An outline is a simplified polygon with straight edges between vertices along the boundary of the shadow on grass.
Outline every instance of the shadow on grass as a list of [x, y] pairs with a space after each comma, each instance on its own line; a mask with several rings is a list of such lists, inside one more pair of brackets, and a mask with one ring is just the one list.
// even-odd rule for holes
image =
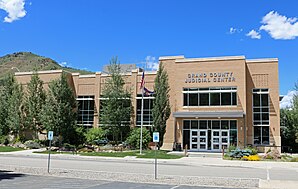
[[12, 171], [0, 170], [0, 181], [6, 179], [14, 179], [19, 177], [23, 177], [27, 175], [19, 173], [13, 173]]

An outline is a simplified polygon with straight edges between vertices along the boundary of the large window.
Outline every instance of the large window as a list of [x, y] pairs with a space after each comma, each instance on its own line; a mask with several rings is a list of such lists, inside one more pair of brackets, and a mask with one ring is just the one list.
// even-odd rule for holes
[[[143, 99], [143, 126], [152, 126], [153, 124], [152, 110], [155, 97], [152, 95], [148, 96], [144, 96]], [[138, 94], [136, 98], [137, 102], [137, 112], [136, 121], [136, 125], [139, 126], [141, 125], [141, 109], [142, 99], [141, 94]]]
[[78, 116], [77, 123], [81, 125], [92, 127], [94, 122], [94, 96], [78, 96], [77, 100], [78, 104]]
[[183, 91], [183, 106], [233, 106], [237, 105], [237, 88], [235, 87], [215, 87], [211, 88], [184, 88]]
[[253, 89], [253, 125], [269, 125], [269, 90], [267, 89]]
[[268, 145], [269, 143], [269, 90], [267, 89], [253, 89], [253, 115], [254, 135], [254, 144], [257, 145]]
[[254, 126], [254, 144], [257, 145], [269, 145], [269, 127], [267, 126]]
[[[102, 95], [99, 99], [99, 125], [97, 126], [113, 126], [118, 124], [116, 121], [116, 123], [111, 120], [110, 119], [111, 123], [106, 123], [103, 117], [104, 109], [108, 112], [112, 112], [119, 107], [121, 107], [120, 109], [128, 108], [131, 107], [131, 100], [129, 97], [125, 98], [113, 99], [112, 98], [113, 102], [109, 101], [109, 99], [103, 96]], [[126, 126], [130, 125], [130, 109], [122, 115], [121, 116], [122, 120], [121, 121], [122, 126]], [[106, 104], [109, 103], [108, 105]], [[113, 116], [115, 116], [114, 114]]]

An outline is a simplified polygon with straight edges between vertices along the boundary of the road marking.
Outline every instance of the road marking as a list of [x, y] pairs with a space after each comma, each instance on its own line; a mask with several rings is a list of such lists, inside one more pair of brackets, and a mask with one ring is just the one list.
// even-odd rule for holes
[[178, 186], [175, 186], [169, 189], [174, 189], [180, 187], [180, 185], [176, 185]]
[[271, 168], [267, 166], [267, 170], [266, 168], [267, 174], [267, 180], [270, 180], [269, 169]]

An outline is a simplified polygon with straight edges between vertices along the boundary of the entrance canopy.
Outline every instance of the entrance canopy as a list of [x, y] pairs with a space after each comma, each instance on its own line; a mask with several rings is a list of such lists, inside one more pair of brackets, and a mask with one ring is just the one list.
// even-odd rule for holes
[[244, 112], [242, 111], [190, 111], [184, 112], [180, 111], [182, 112], [174, 112], [173, 115], [174, 117], [179, 118], [215, 118], [213, 117], [220, 118], [241, 118], [244, 116]]

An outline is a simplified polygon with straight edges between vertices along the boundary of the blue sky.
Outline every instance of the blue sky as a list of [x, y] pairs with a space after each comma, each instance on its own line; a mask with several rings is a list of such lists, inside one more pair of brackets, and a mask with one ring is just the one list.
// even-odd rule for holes
[[298, 1], [271, 1], [267, 0], [233, 1], [216, 1], [212, 0], [204, 1], [190, 0], [186, 1], [164, 0], [136, 1], [110, 0], [103, 1], [97, 0], [0, 0], [0, 56], [19, 51], [28, 51], [51, 58], [57, 61], [73, 67], [95, 71], [101, 71], [103, 65], [108, 63], [111, 57], [118, 56], [121, 63], [140, 63], [145, 62], [147, 56], [151, 63], [157, 62], [159, 56], [172, 55], [185, 55], [185, 57], [202, 57], [244, 55], [249, 59], [260, 58], [277, 57], [279, 61], [280, 93], [286, 94], [293, 89], [294, 84], [298, 79], [297, 69], [298, 59], [298, 21], [294, 18], [298, 18]]

